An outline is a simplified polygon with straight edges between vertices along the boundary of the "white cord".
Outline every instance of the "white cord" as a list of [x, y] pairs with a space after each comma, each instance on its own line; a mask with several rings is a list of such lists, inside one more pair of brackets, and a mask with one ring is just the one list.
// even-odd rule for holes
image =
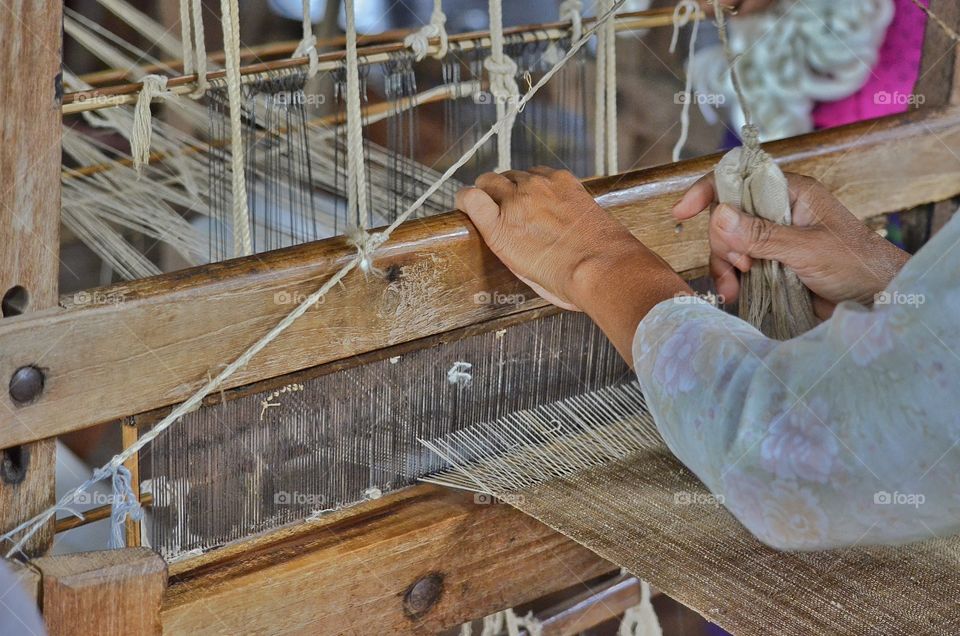
[[138, 178], [142, 176], [144, 167], [149, 164], [152, 135], [152, 116], [151, 105], [154, 99], [162, 99], [166, 94], [167, 76], [151, 74], [142, 78], [142, 87], [135, 106], [133, 124], [130, 137], [130, 144], [133, 166], [136, 171]]
[[497, 172], [511, 170], [512, 134], [518, 108], [512, 108], [517, 104], [520, 93], [516, 79], [517, 65], [514, 60], [505, 55], [502, 12], [502, 0], [489, 0], [489, 8], [491, 49], [489, 57], [483, 62], [489, 77], [490, 91], [496, 105], [497, 119], [504, 122], [498, 133], [497, 140], [498, 159]]
[[669, 51], [675, 53], [680, 30], [693, 19], [694, 23], [690, 39], [685, 82], [684, 97], [681, 113], [681, 132], [672, 152], [672, 159], [675, 163], [680, 160], [683, 147], [688, 139], [690, 122], [690, 109], [693, 99], [692, 88], [696, 41], [699, 28], [699, 22], [697, 18], [699, 11], [699, 3], [695, 0], [680, 0], [674, 9], [673, 18], [673, 24], [674, 28]]
[[319, 60], [318, 53], [316, 48], [317, 40], [314, 34], [311, 19], [311, 0], [302, 0], [302, 38], [292, 56], [294, 58], [309, 57], [309, 64], [308, 77], [311, 78], [317, 74], [319, 66]]
[[581, 0], [564, 0], [560, 3], [559, 12], [560, 21], [571, 21], [571, 42], [575, 42], [581, 38], [583, 30], [582, 11], [582, 4]]
[[249, 255], [253, 253], [249, 221], [245, 172], [245, 153], [242, 122], [242, 104], [240, 64], [240, 44], [238, 0], [221, 0], [227, 90], [230, 114], [233, 214], [234, 256]]
[[355, 0], [345, 0], [346, 24], [346, 88], [347, 134], [348, 202], [348, 210], [355, 225], [355, 235], [353, 241], [357, 247], [360, 258], [360, 267], [365, 272], [371, 271], [371, 263], [367, 253], [370, 248], [368, 233], [368, 217], [367, 184], [363, 139], [358, 56], [357, 49], [357, 34], [355, 20]]
[[439, 50], [434, 54], [434, 59], [442, 59], [448, 53], [448, 35], [445, 27], [446, 17], [442, 9], [442, 0], [434, 0], [434, 6], [429, 23], [417, 31], [408, 35], [404, 40], [404, 45], [412, 49], [417, 62], [425, 58], [428, 52], [430, 38], [439, 38]]

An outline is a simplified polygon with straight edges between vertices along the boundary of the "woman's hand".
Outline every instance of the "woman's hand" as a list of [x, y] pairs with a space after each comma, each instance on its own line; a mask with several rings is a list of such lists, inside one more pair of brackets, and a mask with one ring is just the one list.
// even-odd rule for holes
[[491, 250], [511, 271], [545, 299], [563, 308], [584, 310], [594, 319], [630, 363], [630, 344], [639, 321], [655, 304], [677, 294], [690, 293], [689, 288], [666, 263], [633, 237], [629, 230], [600, 207], [575, 176], [568, 172], [539, 167], [526, 172], [513, 170], [502, 174], [487, 173], [478, 177], [475, 187], [462, 189], [457, 195], [457, 207], [468, 215]]
[[737, 297], [740, 288], [737, 270], [744, 272], [752, 267], [753, 259], [776, 260], [791, 268], [814, 294], [814, 310], [821, 319], [829, 317], [837, 303], [849, 299], [867, 305], [872, 304], [875, 296], [885, 288], [909, 258], [907, 254], [869, 229], [842, 205], [823, 185], [814, 179], [794, 174], [787, 174], [793, 215], [793, 226], [784, 226], [746, 215], [730, 206], [718, 204], [712, 172], [698, 181], [673, 208], [673, 215], [680, 221], [690, 219], [709, 207], [713, 210], [710, 221], [710, 272], [716, 283], [718, 293], [728, 302]]

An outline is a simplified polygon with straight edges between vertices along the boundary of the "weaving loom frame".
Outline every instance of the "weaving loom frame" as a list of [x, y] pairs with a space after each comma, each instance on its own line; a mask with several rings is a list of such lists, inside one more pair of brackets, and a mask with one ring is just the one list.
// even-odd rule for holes
[[[103, 577], [91, 585], [91, 595], [109, 582], [132, 596], [115, 608], [98, 597], [67, 607], [48, 557], [35, 560], [24, 576], [33, 581], [44, 608], [65, 622], [50, 629], [52, 634], [74, 629], [80, 624], [106, 630], [135, 624], [171, 632], [200, 631], [209, 624], [209, 603], [228, 610], [256, 602], [265, 622], [245, 627], [265, 630], [282, 618], [290, 626], [321, 623], [338, 634], [375, 627], [397, 633], [441, 629], [521, 603], [567, 585], [568, 576], [584, 581], [611, 570], [611, 564], [507, 506], [476, 506], [472, 496], [424, 485], [411, 487], [306, 524], [278, 530], [169, 566], [170, 585], [140, 586], [135, 580], [148, 569], [154, 583], [166, 578], [152, 555], [133, 547], [124, 551], [129, 569], [92, 565]], [[165, 308], [180, 307], [184, 313], [167, 313], [171, 331], [199, 324], [199, 331], [182, 339], [180, 355], [201, 370], [228, 359], [276, 319], [266, 300], [278, 289], [309, 289], [354, 250], [339, 238], [268, 254], [97, 290], [126, 301], [115, 305], [54, 308], [0, 321], [0, 373], [7, 378], [24, 365], [39, 365], [47, 376], [43, 394], [29, 405], [17, 405], [4, 393], [5, 406], [18, 420], [0, 427], [0, 449], [30, 443], [34, 456], [21, 483], [0, 485], [0, 503], [29, 491], [37, 494], [28, 506], [6, 505], [0, 512], [6, 527], [52, 503], [53, 462], [40, 460], [56, 435], [166, 407], [191, 389], [140, 391], [123, 378], [142, 377], [154, 385], [156, 361], [140, 358], [123, 367], [104, 344], [117, 339], [116, 325], [132, 325], [137, 337], [150, 332], [149, 317], [163, 318]], [[960, 142], [960, 109], [957, 105], [957, 82], [940, 103], [913, 113], [766, 145], [786, 169], [821, 177], [861, 219], [960, 195], [960, 172], [945, 159]], [[472, 294], [492, 288], [509, 295], [524, 289], [485, 248], [473, 228], [458, 214], [408, 223], [378, 255], [377, 265], [396, 276], [403, 266], [426, 254], [440, 255], [455, 264], [430, 302], [442, 307], [443, 318], [429, 330], [401, 329], [399, 335], [375, 328], [350, 351], [334, 346], [307, 348], [278, 365], [253, 365], [229, 385], [241, 391], [265, 386], [320, 364], [351, 364], [350, 358], [366, 354], [387, 355], [391, 348], [434, 346], [461, 333], [532, 319], [550, 311], [539, 300], [517, 307], [475, 305]], [[588, 182], [590, 190], [641, 238], [688, 278], [704, 273], [706, 265], [706, 225], [691, 221], [678, 232], [668, 207], [693, 180], [711, 169], [717, 157], [705, 158]], [[44, 118], [13, 103], [25, 83], [49, 93], [49, 76], [34, 72], [39, 61], [9, 54], [11, 38], [0, 38], [4, 61], [19, 87], [0, 92], [5, 127], [14, 116], [22, 133], [58, 143], [59, 125], [43, 130]], [[204, 319], [202, 301], [218, 294], [243, 299], [253, 317], [221, 348], [196, 357], [192, 340], [225, 327]], [[42, 192], [4, 194], [3, 210], [30, 200], [35, 227], [56, 234], [59, 206], [60, 157], [40, 161], [51, 187]], [[12, 3], [24, 19], [24, 36], [45, 51], [37, 56], [45, 68], [60, 64], [58, 47], [43, 46], [59, 19], [60, 2], [20, 2]], [[331, 324], [355, 323], [388, 281], [362, 280], [358, 272], [324, 306], [342, 315]], [[38, 253], [4, 269], [4, 290], [14, 284], [55, 291], [55, 255]], [[345, 553], [366, 565], [320, 589], [329, 596], [287, 599], [290, 592], [318, 586], [311, 576], [338, 578]], [[93, 352], [46, 358], [47, 342], [96, 339]], [[424, 608], [410, 603], [415, 585], [439, 574], [441, 585]], [[34, 149], [28, 143], [1, 151], [5, 161], [25, 158]], [[31, 309], [54, 305], [55, 293], [33, 293]], [[8, 253], [27, 239], [4, 233], [2, 249]], [[103, 613], [92, 623], [78, 623], [78, 613], [95, 609]], [[44, 553], [53, 534], [38, 536], [34, 553]], [[97, 387], [116, 386], [111, 402], [102, 399]], [[389, 580], [369, 585], [370, 572], [385, 572]], [[459, 289], [463, 301], [449, 305], [449, 289]], [[71, 386], [92, 367], [100, 372]], [[900, 144], [895, 157], [885, 150], [894, 142]], [[341, 599], [338, 606], [324, 606], [327, 597]], [[380, 604], [367, 605], [378, 588]], [[117, 320], [106, 330], [101, 323], [106, 317]], [[485, 577], [471, 571], [483, 562]], [[279, 592], [264, 594], [265, 581]]]

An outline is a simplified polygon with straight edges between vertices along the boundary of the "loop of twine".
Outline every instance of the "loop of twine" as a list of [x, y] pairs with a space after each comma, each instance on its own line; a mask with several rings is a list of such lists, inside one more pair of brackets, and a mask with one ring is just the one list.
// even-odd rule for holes
[[571, 41], [578, 41], [582, 36], [583, 29], [582, 4], [582, 0], [563, 0], [560, 5], [559, 10], [559, 16], [561, 21], [571, 21]]
[[137, 99], [134, 111], [133, 126], [130, 137], [130, 146], [133, 163], [138, 178], [142, 177], [145, 166], [149, 164], [152, 135], [152, 114], [151, 105], [154, 99], [164, 99], [167, 94], [166, 90], [168, 78], [162, 75], [152, 74], [142, 77], [142, 87]]
[[308, 57], [309, 59], [308, 78], [312, 78], [317, 74], [319, 67], [319, 56], [316, 48], [317, 44], [317, 38], [313, 33], [311, 17], [311, 4], [310, 0], [302, 0], [302, 38], [292, 56], [293, 58]]
[[449, 47], [448, 34], [445, 27], [447, 18], [442, 9], [441, 0], [435, 0], [433, 11], [431, 15], [430, 22], [417, 31], [408, 35], [404, 40], [404, 45], [413, 51], [416, 61], [420, 61], [425, 58], [429, 50], [430, 39], [439, 38], [439, 48], [433, 57], [438, 60], [443, 58], [447, 55]]

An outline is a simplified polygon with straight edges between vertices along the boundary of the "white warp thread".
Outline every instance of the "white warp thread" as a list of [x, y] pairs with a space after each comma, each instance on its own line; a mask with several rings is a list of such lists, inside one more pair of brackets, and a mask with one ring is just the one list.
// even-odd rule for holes
[[448, 53], [448, 34], [445, 27], [446, 17], [442, 8], [442, 0], [434, 0], [434, 6], [429, 23], [417, 31], [408, 35], [404, 40], [404, 45], [408, 47], [413, 51], [416, 61], [420, 61], [424, 59], [429, 51], [430, 39], [439, 37], [439, 49], [434, 55], [434, 59], [442, 59]]
[[498, 161], [496, 171], [501, 172], [510, 170], [512, 163], [512, 134], [517, 112], [518, 99], [520, 92], [516, 79], [517, 65], [514, 60], [505, 55], [502, 12], [502, 0], [489, 0], [491, 50], [489, 56], [483, 64], [488, 73], [491, 94], [496, 104], [497, 119], [504, 122], [497, 135], [497, 145]]
[[164, 26], [155, 21], [147, 15], [124, 0], [97, 0], [97, 2], [139, 33], [154, 46], [162, 51], [164, 55], [174, 58], [180, 53], [180, 45]]
[[678, 41], [680, 29], [693, 20], [694, 24], [690, 39], [685, 83], [684, 96], [681, 113], [681, 132], [672, 152], [672, 159], [675, 163], [680, 160], [682, 150], [688, 138], [690, 122], [690, 107], [693, 100], [692, 90], [693, 76], [692, 71], [695, 59], [695, 49], [699, 26], [699, 3], [695, 0], [680, 0], [674, 9], [673, 18], [673, 33], [669, 50], [671, 54], [675, 52]]
[[163, 99], [166, 94], [167, 76], [150, 74], [142, 78], [142, 87], [137, 100], [134, 111], [133, 127], [130, 136], [130, 144], [133, 166], [136, 171], [138, 178], [142, 176], [144, 167], [149, 164], [152, 135], [152, 114], [151, 105], [154, 99]]
[[247, 197], [245, 167], [245, 153], [242, 122], [242, 97], [241, 90], [239, 13], [237, 0], [221, 0], [221, 4], [227, 90], [230, 115], [232, 187], [233, 232], [234, 240], [234, 256], [251, 255], [253, 251], [250, 229]]
[[654, 608], [651, 601], [651, 592], [649, 583], [641, 580], [641, 603], [626, 610], [618, 631], [618, 636], [662, 636], [662, 631]]
[[[8, 558], [18, 553], [33, 534], [60, 510], [68, 510], [79, 494], [87, 491], [91, 486], [116, 470], [186, 414], [199, 408], [204, 398], [219, 389], [238, 370], [244, 367], [258, 354], [315, 305], [359, 265], [361, 258], [359, 254], [348, 262], [269, 331], [201, 387], [186, 400], [177, 406], [149, 431], [95, 472], [94, 478], [67, 492], [56, 504], [20, 524], [0, 537], [0, 541], [10, 541], [22, 532], [24, 533], [7, 553]], [[505, 123], [504, 119], [496, 122], [455, 162], [401, 214], [386, 229], [371, 235], [369, 243], [371, 251], [383, 244], [397, 228], [418, 210], [428, 200], [495, 135]], [[515, 117], [517, 111], [533, 98], [583, 47], [596, 31], [614, 17], [616, 10], [627, 0], [617, 0], [613, 9], [599, 16], [592, 28], [578, 41], [574, 43], [561, 60], [547, 71], [520, 99], [510, 114]]]
[[308, 76], [310, 79], [317, 74], [319, 66], [319, 56], [317, 50], [317, 38], [313, 32], [313, 28], [311, 20], [311, 0], [302, 0], [302, 38], [292, 56], [293, 58], [308, 57], [309, 61]]

